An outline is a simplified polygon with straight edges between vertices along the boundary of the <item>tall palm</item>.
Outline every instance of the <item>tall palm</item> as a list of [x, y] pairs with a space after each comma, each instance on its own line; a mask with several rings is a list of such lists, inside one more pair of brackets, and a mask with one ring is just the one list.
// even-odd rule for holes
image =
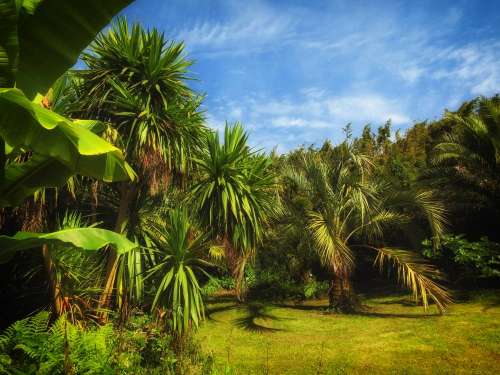
[[[140, 195], [157, 195], [173, 178], [184, 177], [189, 171], [192, 153], [201, 146], [206, 129], [203, 124], [203, 116], [199, 109], [202, 99], [187, 87], [188, 69], [192, 62], [185, 58], [182, 43], [168, 42], [157, 29], [145, 30], [138, 24], [129, 27], [125, 19], [119, 18], [108, 31], [100, 34], [82, 57], [86, 69], [77, 72], [79, 100], [73, 111], [79, 115], [103, 120], [111, 124], [111, 131], [107, 133], [111, 140], [122, 148], [127, 158], [138, 173], [138, 182], [121, 184], [116, 187], [118, 196], [117, 215], [114, 226], [115, 231], [131, 235], [136, 232], [133, 221], [128, 220]], [[105, 306], [109, 304], [116, 276], [137, 273], [132, 270], [120, 272], [116, 254], [111, 254], [108, 260], [105, 286], [100, 305]], [[137, 264], [137, 260], [121, 262], [125, 264]]]
[[210, 230], [214, 238], [224, 246], [225, 256], [229, 269], [236, 281], [236, 292], [239, 300], [244, 299], [244, 270], [247, 262], [253, 255], [257, 245], [262, 238], [263, 227], [277, 211], [276, 192], [276, 181], [275, 176], [271, 169], [271, 160], [264, 155], [251, 150], [247, 143], [247, 136], [241, 124], [237, 123], [232, 126], [226, 125], [224, 132], [224, 143], [220, 142], [218, 133], [214, 132], [207, 136], [206, 146], [195, 161], [200, 176], [196, 183], [191, 188], [189, 197], [196, 209], [201, 224]]
[[350, 280], [355, 264], [355, 252], [364, 249], [368, 249], [376, 252], [376, 262], [381, 267], [390, 261], [397, 268], [398, 280], [412, 291], [415, 298], [421, 297], [426, 309], [430, 298], [434, 301], [441, 312], [450, 301], [449, 293], [433, 279], [439, 275], [436, 269], [423, 261], [415, 254], [405, 250], [383, 246], [384, 229], [391, 226], [404, 224], [412, 219], [399, 208], [411, 206], [421, 209], [427, 217], [435, 238], [439, 237], [444, 229], [444, 211], [442, 206], [434, 200], [429, 192], [403, 193], [389, 192], [387, 186], [374, 180], [370, 159], [353, 151], [348, 144], [344, 143], [334, 149], [328, 158], [312, 151], [306, 152], [298, 166], [285, 171], [285, 178], [308, 195], [313, 207], [307, 214], [307, 229], [310, 233], [321, 261], [331, 271], [330, 306], [334, 310], [349, 311], [355, 308], [356, 300]]

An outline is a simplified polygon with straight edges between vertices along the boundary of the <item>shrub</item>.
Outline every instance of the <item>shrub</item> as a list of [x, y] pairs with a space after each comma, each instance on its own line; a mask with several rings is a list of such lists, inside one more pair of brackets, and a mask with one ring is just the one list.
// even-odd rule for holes
[[445, 235], [441, 242], [441, 246], [438, 250], [433, 250], [430, 239], [423, 242], [423, 255], [438, 262], [446, 268], [456, 281], [487, 278], [500, 278], [500, 244], [490, 241], [487, 237], [483, 237], [478, 241], [468, 241], [463, 234], [458, 235]]
[[149, 374], [174, 374], [176, 359], [170, 346], [171, 337], [155, 327], [148, 316], [122, 329], [116, 329], [110, 324], [102, 326], [94, 326], [86, 329], [73, 325], [64, 317], [59, 318], [49, 329], [49, 315], [46, 311], [16, 322], [0, 335], [0, 373], [47, 374], [62, 374], [66, 373], [83, 374], [134, 374], [138, 373]]
[[305, 299], [318, 298], [327, 293], [329, 286], [328, 282], [326, 281], [317, 281], [313, 276], [309, 281], [304, 284], [304, 291], [303, 291]]

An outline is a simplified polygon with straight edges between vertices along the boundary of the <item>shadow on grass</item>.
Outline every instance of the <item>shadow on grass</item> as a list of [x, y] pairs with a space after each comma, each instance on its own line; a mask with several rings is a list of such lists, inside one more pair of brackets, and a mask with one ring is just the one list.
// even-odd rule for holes
[[413, 307], [418, 306], [412, 301], [407, 300], [409, 299], [397, 298], [399, 299], [395, 299], [380, 301], [371, 301], [372, 304], [379, 305], [400, 305], [406, 307]]
[[[362, 316], [378, 318], [396, 318], [419, 319], [427, 319], [442, 316], [438, 313], [427, 314], [425, 313], [400, 313], [378, 312], [371, 307], [366, 305], [361, 305], [357, 311], [349, 313], [340, 313], [328, 310], [328, 306], [299, 305], [289, 304], [276, 304], [275, 307], [294, 309], [304, 311], [316, 311], [321, 314], [335, 316]], [[415, 303], [401, 301], [384, 301], [376, 304], [386, 305], [395, 304], [414, 307]]]
[[257, 323], [256, 320], [258, 319], [266, 321], [278, 321], [283, 320], [269, 313], [269, 307], [263, 304], [259, 303], [249, 303], [240, 307], [245, 310], [245, 316], [237, 319], [233, 320], [233, 322], [237, 327], [253, 332], [261, 333], [268, 332], [272, 332], [283, 331], [283, 329], [271, 328]]
[[500, 305], [500, 296], [497, 296], [496, 298], [484, 303], [485, 305], [482, 311], [485, 312], [493, 308], [499, 307]]
[[205, 310], [205, 314], [208, 320], [217, 321], [211, 316], [216, 313], [223, 312], [235, 309], [239, 309], [241, 306], [237, 304], [232, 301], [234, 303], [232, 303], [228, 305], [220, 306], [210, 307]]
[[323, 312], [327, 311], [328, 307], [327, 305], [316, 305], [296, 304], [284, 303], [276, 304], [276, 303], [272, 305], [280, 308], [284, 308], [297, 310], [306, 311], [312, 311]]
[[352, 313], [351, 315], [362, 316], [377, 318], [392, 318], [415, 319], [427, 319], [436, 318], [442, 316], [438, 313], [427, 314], [423, 313], [422, 314], [414, 313], [405, 314], [397, 313], [385, 313], [367, 310], [365, 311], [360, 311]]

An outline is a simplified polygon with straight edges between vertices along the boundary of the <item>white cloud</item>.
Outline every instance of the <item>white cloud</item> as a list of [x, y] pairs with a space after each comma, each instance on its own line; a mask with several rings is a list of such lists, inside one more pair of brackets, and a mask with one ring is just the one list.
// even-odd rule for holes
[[[483, 39], [480, 32], [463, 29], [464, 12], [459, 8], [448, 8], [432, 19], [426, 19], [428, 13], [401, 16], [401, 12], [390, 7], [362, 5], [359, 14], [322, 13], [313, 7], [288, 9], [282, 6], [258, 2], [240, 3], [232, 8], [226, 21], [201, 22], [180, 31], [179, 37], [186, 40], [188, 47], [206, 56], [225, 56], [216, 62], [228, 67], [217, 77], [203, 77], [207, 81], [217, 81], [218, 99], [210, 109], [210, 124], [219, 129], [223, 126], [225, 118], [230, 121], [242, 120], [252, 132], [252, 137], [258, 146], [269, 149], [278, 144], [281, 150], [330, 138], [342, 136], [341, 128], [351, 121], [355, 130], [367, 123], [379, 124], [391, 119], [396, 128], [410, 125], [411, 121], [437, 117], [445, 107], [452, 109], [462, 101], [476, 95], [489, 95], [500, 91], [500, 38]], [[259, 77], [255, 84], [247, 77], [251, 73]], [[251, 55], [266, 50], [266, 55]], [[465, 33], [471, 42], [463, 42]], [[227, 54], [237, 58], [224, 60]]]
[[413, 83], [417, 81], [422, 75], [425, 71], [425, 69], [421, 67], [415, 65], [404, 68], [400, 68], [402, 69], [398, 72], [404, 80], [410, 83]]
[[408, 124], [410, 121], [409, 117], [400, 110], [398, 110], [399, 103], [395, 100], [388, 99], [376, 94], [362, 94], [362, 95], [339, 97], [330, 98], [325, 101], [329, 114], [338, 122], [365, 122], [385, 122], [390, 118], [395, 125]]
[[330, 122], [320, 120], [313, 118], [289, 117], [283, 116], [275, 117], [271, 118], [270, 122], [272, 126], [280, 128], [306, 128], [304, 127], [311, 128], [327, 128], [331, 126]]
[[177, 33], [176, 39], [185, 41], [188, 48], [205, 52], [234, 54], [243, 53], [249, 53], [254, 51], [255, 47], [259, 47], [274, 41], [285, 39], [293, 30], [293, 19], [288, 15], [278, 11], [269, 6], [264, 3], [258, 2], [245, 4], [239, 3], [234, 12], [228, 20], [216, 22], [212, 21], [206, 21], [200, 22], [191, 27], [180, 30]]
[[[354, 129], [359, 130], [367, 123], [378, 125], [391, 119], [395, 126], [410, 124], [410, 119], [398, 100], [371, 93], [361, 93], [357, 95], [335, 96], [325, 91], [314, 88], [307, 88], [302, 90], [291, 98], [276, 99], [272, 100], [262, 96], [251, 96], [237, 103], [242, 115], [241, 120], [250, 131], [252, 135], [250, 139], [256, 147], [270, 150], [276, 146], [281, 151], [285, 151], [302, 144], [319, 144], [328, 138], [336, 142], [342, 138], [342, 128], [348, 123], [352, 123]], [[229, 100], [214, 108], [215, 114], [208, 117], [222, 119], [230, 117], [230, 113], [234, 111], [234, 103]], [[216, 128], [220, 130], [223, 121], [217, 121]]]

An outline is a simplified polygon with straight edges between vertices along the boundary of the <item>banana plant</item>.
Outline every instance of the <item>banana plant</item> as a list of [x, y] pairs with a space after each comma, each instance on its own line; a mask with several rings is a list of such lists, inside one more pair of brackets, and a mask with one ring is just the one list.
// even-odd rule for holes
[[[125, 161], [121, 151], [92, 132], [88, 123], [68, 119], [45, 108], [40, 98], [63, 73], [75, 64], [81, 52], [116, 13], [129, 4], [132, 0], [86, 0], [0, 0], [0, 207], [15, 206], [41, 188], [62, 186], [73, 175], [77, 174], [107, 181], [121, 181], [135, 179], [135, 173]], [[0, 236], [1, 260], [8, 261], [17, 251], [42, 247], [46, 248], [51, 243], [62, 243], [86, 250], [97, 250], [104, 247], [114, 247], [119, 254], [130, 252], [136, 245], [117, 233], [98, 228], [76, 228], [50, 233], [34, 233], [20, 232], [13, 236]], [[44, 257], [50, 257], [48, 252], [43, 252]]]
[[[45, 108], [36, 97], [38, 93], [45, 93], [59, 76], [75, 64], [80, 53], [115, 14], [128, 4], [130, 0], [112, 0], [104, 2], [97, 0], [86, 1], [38, 0], [0, 0], [0, 194], [0, 207], [16, 205], [42, 187], [55, 187], [63, 185], [74, 173], [110, 181], [132, 180], [135, 175], [124, 159], [123, 152], [92, 133], [83, 123], [65, 118]], [[22, 164], [15, 160], [20, 153], [29, 157]]]

